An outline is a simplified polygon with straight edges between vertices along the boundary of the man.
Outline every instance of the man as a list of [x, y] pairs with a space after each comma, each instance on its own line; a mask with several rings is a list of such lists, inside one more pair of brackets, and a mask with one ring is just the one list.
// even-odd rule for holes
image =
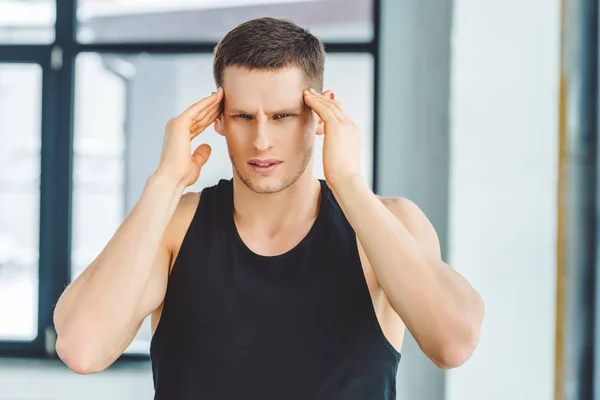
[[[477, 344], [484, 311], [482, 299], [462, 277], [442, 261], [436, 233], [417, 205], [404, 198], [379, 198], [370, 189], [361, 175], [359, 133], [332, 90], [322, 91], [325, 50], [317, 38], [291, 22], [264, 17], [243, 23], [225, 36], [215, 50], [214, 73], [218, 90], [167, 123], [160, 163], [148, 180], [137, 204], [93, 263], [67, 288], [56, 306], [57, 353], [72, 370], [85, 375], [106, 369], [128, 347], [146, 316], [152, 315], [154, 333], [151, 350], [156, 399], [395, 399], [395, 381], [405, 326], [409, 329], [426, 355], [441, 368], [456, 368], [469, 358]], [[203, 144], [192, 152], [189, 142], [213, 123], [216, 131], [226, 139], [234, 176], [196, 193], [181, 193], [197, 180], [212, 149]], [[323, 161], [325, 181], [312, 176], [314, 136], [324, 135]]]

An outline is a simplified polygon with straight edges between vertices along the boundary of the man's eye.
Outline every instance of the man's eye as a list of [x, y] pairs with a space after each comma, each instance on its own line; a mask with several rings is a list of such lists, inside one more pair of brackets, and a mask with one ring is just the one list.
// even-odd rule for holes
[[252, 117], [246, 114], [239, 114], [235, 116], [243, 119], [251, 119]]
[[274, 119], [280, 119], [284, 118], [289, 117], [289, 114], [279, 114], [275, 116]]

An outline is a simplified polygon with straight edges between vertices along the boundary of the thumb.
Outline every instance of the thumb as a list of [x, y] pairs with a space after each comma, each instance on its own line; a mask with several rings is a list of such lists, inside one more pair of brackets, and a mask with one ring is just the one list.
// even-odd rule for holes
[[201, 145], [197, 147], [192, 156], [192, 157], [201, 169], [207, 161], [210, 156], [212, 148], [207, 144], [201, 144]]

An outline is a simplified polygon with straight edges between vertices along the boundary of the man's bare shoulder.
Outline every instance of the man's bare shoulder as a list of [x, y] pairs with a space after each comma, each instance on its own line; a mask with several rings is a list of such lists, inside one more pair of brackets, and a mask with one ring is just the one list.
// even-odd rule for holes
[[191, 208], [195, 211], [199, 203], [201, 196], [201, 191], [199, 192], [187, 192], [182, 195], [179, 202], [176, 212], [189, 212]]
[[426, 215], [416, 203], [409, 199], [404, 197], [387, 197], [377, 196], [382, 202], [405, 227], [418, 242], [438, 257], [440, 254], [440, 246], [437, 234], [433, 226]]
[[425, 216], [419, 207], [414, 202], [407, 198], [403, 197], [389, 197], [377, 196], [380, 201], [411, 231], [420, 224]]
[[198, 207], [201, 197], [201, 192], [187, 192], [182, 195], [179, 202], [172, 219], [172, 222], [181, 223], [190, 222], [194, 215]]

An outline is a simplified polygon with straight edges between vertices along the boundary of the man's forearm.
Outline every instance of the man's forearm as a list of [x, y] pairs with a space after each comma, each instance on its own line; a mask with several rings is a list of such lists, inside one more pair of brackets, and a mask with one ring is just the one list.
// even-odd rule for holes
[[436, 256], [427, 251], [412, 235], [402, 223], [374, 194], [363, 179], [354, 178], [332, 189], [346, 216], [356, 232], [376, 277], [391, 305], [405, 323], [424, 351], [439, 364], [459, 364], [465, 361], [460, 358], [468, 357], [475, 345], [482, 316], [482, 305], [479, 297], [468, 282]]

